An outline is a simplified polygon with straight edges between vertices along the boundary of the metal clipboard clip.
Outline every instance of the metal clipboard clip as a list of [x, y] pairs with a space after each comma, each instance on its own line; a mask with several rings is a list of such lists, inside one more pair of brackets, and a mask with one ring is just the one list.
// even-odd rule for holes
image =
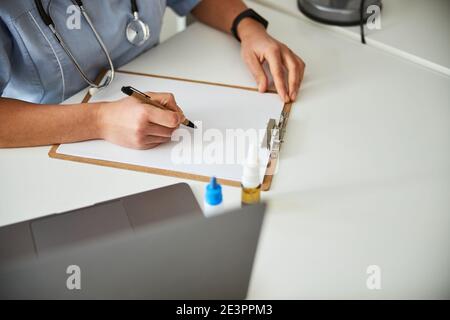
[[278, 159], [282, 143], [283, 143], [285, 134], [288, 117], [288, 113], [283, 111], [280, 116], [278, 123], [275, 119], [270, 119], [267, 125], [266, 132], [262, 144], [262, 148], [267, 148], [270, 152], [270, 160]]

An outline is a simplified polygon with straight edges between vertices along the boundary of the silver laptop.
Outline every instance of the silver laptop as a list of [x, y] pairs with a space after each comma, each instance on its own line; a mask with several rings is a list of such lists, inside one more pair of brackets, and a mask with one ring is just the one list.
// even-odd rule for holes
[[205, 218], [188, 184], [182, 183], [133, 195], [65, 213], [57, 214], [0, 228], [0, 299], [242, 299], [246, 297], [254, 258], [265, 209], [264, 204], [247, 207], [210, 218]]

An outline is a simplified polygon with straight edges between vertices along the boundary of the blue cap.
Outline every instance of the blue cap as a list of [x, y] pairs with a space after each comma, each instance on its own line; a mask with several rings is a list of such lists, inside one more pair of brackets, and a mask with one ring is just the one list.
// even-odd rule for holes
[[205, 202], [210, 205], [218, 205], [223, 202], [222, 201], [222, 190], [221, 185], [217, 183], [216, 177], [212, 177], [209, 184], [206, 187]]

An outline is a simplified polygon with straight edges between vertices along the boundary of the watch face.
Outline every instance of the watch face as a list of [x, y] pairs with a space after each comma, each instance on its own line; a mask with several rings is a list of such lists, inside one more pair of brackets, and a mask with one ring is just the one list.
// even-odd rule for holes
[[134, 19], [127, 25], [126, 32], [126, 36], [128, 41], [132, 44], [136, 46], [139, 46], [145, 43], [150, 37], [150, 33], [149, 26], [139, 19]]

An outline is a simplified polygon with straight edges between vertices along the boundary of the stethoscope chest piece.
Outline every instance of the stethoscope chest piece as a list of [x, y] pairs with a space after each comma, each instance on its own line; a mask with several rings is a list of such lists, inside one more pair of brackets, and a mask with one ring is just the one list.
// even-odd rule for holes
[[134, 19], [129, 22], [126, 28], [126, 36], [128, 41], [132, 44], [136, 46], [140, 46], [144, 44], [150, 37], [150, 30], [148, 25], [141, 20], [140, 20], [138, 15], [137, 12], [134, 12]]

